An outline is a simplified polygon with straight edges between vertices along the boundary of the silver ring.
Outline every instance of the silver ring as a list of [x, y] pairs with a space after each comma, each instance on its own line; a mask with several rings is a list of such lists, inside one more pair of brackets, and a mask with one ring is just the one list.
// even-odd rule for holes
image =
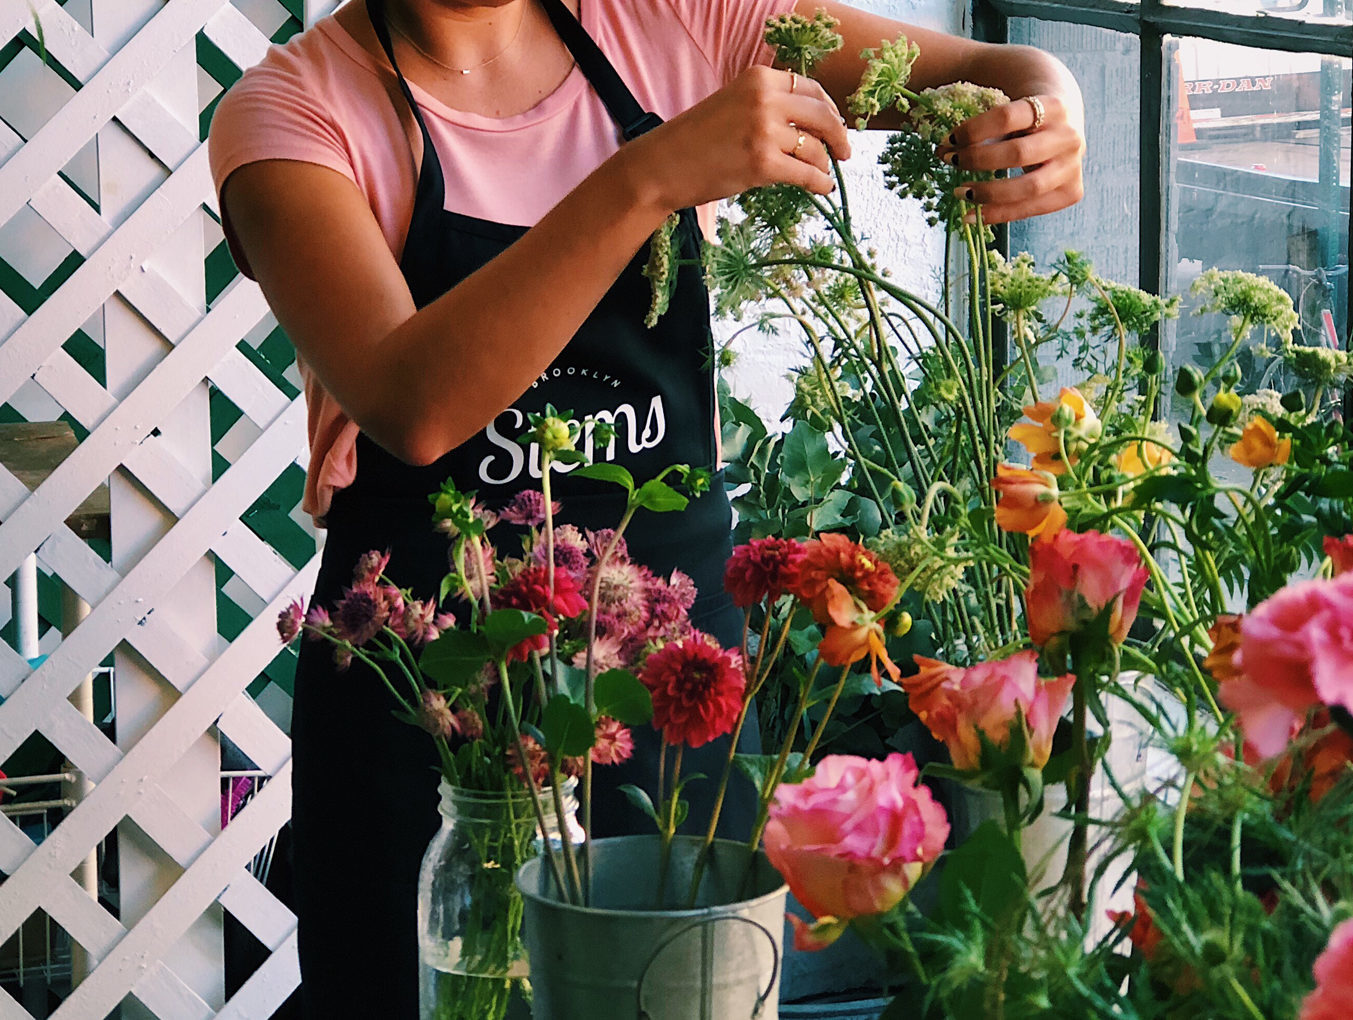
[[797, 82], [797, 75], [794, 70], [790, 69], [788, 73], [790, 82], [789, 91], [791, 94], [795, 93]]
[[1045, 121], [1045, 109], [1040, 99], [1036, 96], [1025, 96], [1023, 100], [1029, 103], [1033, 112], [1033, 122], [1031, 130], [1037, 130], [1042, 127]]

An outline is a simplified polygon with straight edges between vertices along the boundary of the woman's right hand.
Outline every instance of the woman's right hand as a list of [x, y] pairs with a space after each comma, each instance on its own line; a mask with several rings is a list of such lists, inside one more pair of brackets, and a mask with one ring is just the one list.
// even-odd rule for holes
[[833, 101], [814, 79], [766, 67], [754, 67], [695, 106], [623, 147], [619, 154], [654, 191], [656, 200], [667, 209], [680, 209], [726, 198], [753, 187], [774, 184], [795, 184], [817, 194], [828, 194], [835, 186], [828, 151], [841, 161], [851, 154], [846, 125]]

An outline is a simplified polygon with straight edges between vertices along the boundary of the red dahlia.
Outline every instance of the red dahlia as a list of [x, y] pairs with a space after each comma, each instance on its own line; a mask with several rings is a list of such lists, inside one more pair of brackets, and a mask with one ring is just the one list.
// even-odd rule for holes
[[799, 566], [807, 552], [804, 544], [795, 540], [771, 537], [755, 540], [735, 548], [726, 565], [724, 585], [738, 607], [746, 608], [768, 599], [773, 602], [792, 588], [798, 577]]
[[640, 678], [653, 696], [653, 725], [668, 743], [698, 747], [732, 730], [741, 711], [745, 682], [740, 655], [735, 651], [721, 648], [707, 635], [694, 631], [691, 636], [669, 643], [648, 657], [640, 673]]
[[[558, 630], [556, 615], [568, 618], [578, 616], [586, 610], [587, 604], [574, 577], [564, 571], [555, 571], [553, 597], [550, 592], [548, 570], [545, 566], [533, 565], [524, 568], [491, 596], [494, 608], [514, 608], [538, 614], [545, 619], [549, 634]], [[548, 648], [548, 640], [544, 634], [523, 640], [509, 652], [509, 658], [525, 662], [531, 650], [542, 651]]]
[[830, 623], [827, 601], [828, 582], [835, 580], [866, 605], [870, 611], [877, 612], [891, 602], [897, 590], [899, 582], [891, 567], [872, 552], [843, 535], [829, 533], [805, 544], [805, 555], [798, 565], [798, 577], [790, 586], [790, 592], [808, 603], [818, 623]]

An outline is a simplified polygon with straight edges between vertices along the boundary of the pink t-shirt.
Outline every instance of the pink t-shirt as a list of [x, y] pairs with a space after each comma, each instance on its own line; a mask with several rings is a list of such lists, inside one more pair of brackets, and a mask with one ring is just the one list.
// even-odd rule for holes
[[[210, 161], [218, 194], [231, 173], [248, 162], [284, 158], [328, 166], [350, 178], [367, 198], [393, 254], [400, 256], [412, 208], [416, 176], [404, 123], [404, 104], [391, 101], [389, 66], [372, 58], [331, 15], [282, 46], [275, 46], [229, 90], [214, 112], [210, 133]], [[411, 83], [444, 170], [448, 210], [497, 222], [531, 226], [620, 146], [617, 128], [577, 66], [556, 90], [524, 114], [498, 119], [451, 109]], [[581, 0], [580, 19], [643, 106], [667, 119], [694, 105], [756, 63], [770, 63], [771, 53], [761, 40], [765, 19], [793, 8], [794, 0]], [[299, 364], [307, 397], [310, 461], [302, 507], [322, 525], [333, 492], [356, 478], [355, 425], [303, 363]], [[238, 265], [251, 276], [226, 217], [223, 225]], [[714, 210], [700, 209], [701, 224], [709, 231]]]

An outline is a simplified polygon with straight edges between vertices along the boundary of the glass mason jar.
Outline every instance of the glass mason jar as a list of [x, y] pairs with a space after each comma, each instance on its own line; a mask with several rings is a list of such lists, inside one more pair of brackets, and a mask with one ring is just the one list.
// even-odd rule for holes
[[[521, 935], [523, 905], [513, 880], [519, 866], [541, 851], [537, 821], [529, 795], [465, 790], [442, 782], [439, 788], [441, 827], [427, 848], [421, 864], [417, 901], [420, 953], [420, 1020], [502, 1020], [510, 1016], [529, 1016], [523, 985], [529, 971]], [[573, 843], [583, 838], [576, 819], [575, 780], [569, 778], [562, 789], [567, 830]], [[552, 794], [547, 789], [540, 795], [549, 837], [557, 847], [561, 835]]]

